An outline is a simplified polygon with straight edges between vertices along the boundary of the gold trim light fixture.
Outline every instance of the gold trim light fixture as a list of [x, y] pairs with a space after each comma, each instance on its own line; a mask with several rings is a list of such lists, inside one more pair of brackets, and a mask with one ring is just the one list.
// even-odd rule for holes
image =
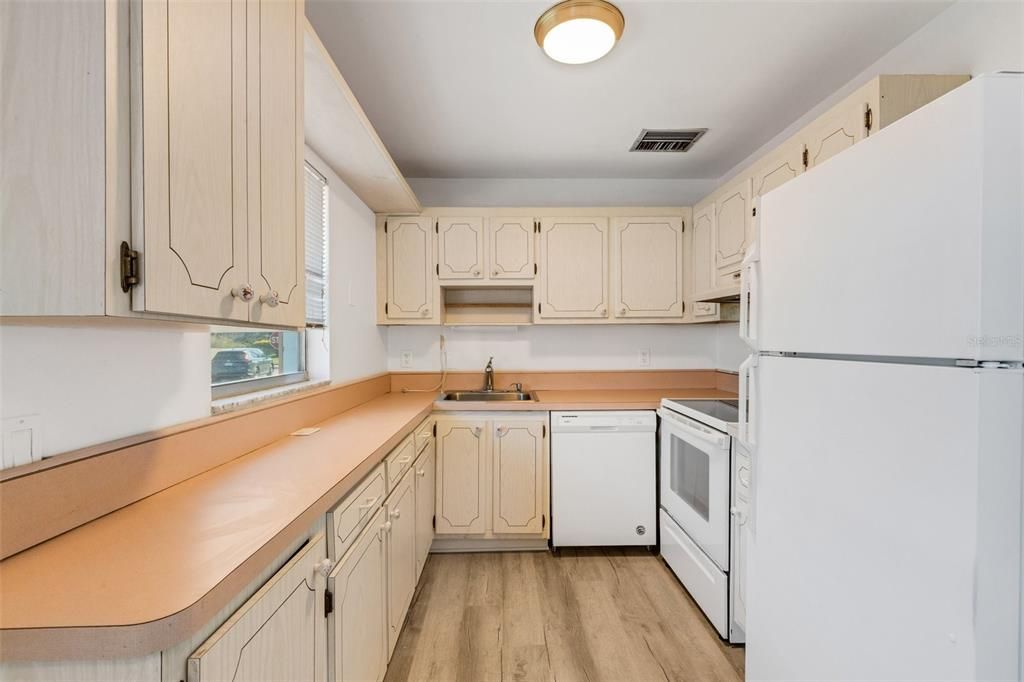
[[548, 56], [559, 62], [570, 64], [581, 64], [591, 62], [601, 58], [611, 50], [622, 35], [625, 21], [621, 11], [614, 5], [604, 0], [564, 0], [545, 11], [536, 22], [534, 31], [536, 41]]

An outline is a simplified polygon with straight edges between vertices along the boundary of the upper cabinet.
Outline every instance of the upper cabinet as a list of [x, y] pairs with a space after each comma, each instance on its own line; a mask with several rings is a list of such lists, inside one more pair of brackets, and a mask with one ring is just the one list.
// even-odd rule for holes
[[752, 239], [751, 228], [751, 179], [747, 177], [730, 184], [715, 196], [715, 223], [717, 231], [715, 243], [715, 257], [716, 279], [718, 287], [728, 287], [738, 282], [741, 263]]
[[537, 272], [534, 237], [538, 225], [533, 218], [519, 217], [493, 217], [488, 219], [487, 234], [489, 274], [492, 280], [533, 280]]
[[385, 275], [383, 291], [378, 290], [380, 320], [401, 320], [407, 323], [437, 323], [437, 289], [435, 280], [434, 243], [434, 222], [429, 217], [392, 217], [384, 222], [378, 236], [378, 273]]
[[435, 222], [438, 256], [437, 275], [442, 284], [467, 284], [473, 281], [482, 282], [504, 280], [532, 280], [536, 273], [534, 240], [536, 229], [536, 220], [528, 217], [498, 217], [486, 218], [477, 217], [438, 217]]
[[612, 285], [613, 315], [618, 318], [682, 318], [684, 310], [683, 292], [684, 286], [683, 246], [684, 224], [682, 217], [649, 218], [615, 218], [611, 227], [612, 255]]
[[609, 310], [609, 292], [608, 219], [603, 217], [590, 218], [542, 218], [540, 222], [538, 313], [540, 320], [565, 319], [607, 319]]
[[[26, 115], [2, 120], [4, 139], [48, 139], [37, 160], [2, 172], [0, 184], [11, 205], [5, 208], [2, 315], [73, 315], [168, 316], [298, 327], [305, 322], [301, 184], [303, 153], [303, 0], [234, 0], [227, 2], [151, 1], [75, 4], [75, 11], [52, 11], [48, 3], [26, 3], [12, 7], [13, 39], [5, 48], [5, 79]], [[61, 184], [62, 201], [33, 206], [65, 174], [83, 179]], [[37, 48], [43, 44], [63, 46], [40, 62]], [[21, 149], [15, 145], [10, 155], [17, 161]], [[43, 280], [31, 272], [49, 272]]]
[[470, 217], [468, 218], [439, 218], [435, 224], [437, 237], [438, 259], [437, 275], [440, 280], [479, 280], [485, 277], [486, 266], [484, 261], [485, 253], [485, 237], [482, 217]]
[[716, 284], [715, 267], [715, 239], [716, 235], [715, 224], [716, 213], [714, 199], [697, 205], [694, 210], [692, 236], [692, 266], [694, 289], [694, 297], [698, 300], [714, 289]]

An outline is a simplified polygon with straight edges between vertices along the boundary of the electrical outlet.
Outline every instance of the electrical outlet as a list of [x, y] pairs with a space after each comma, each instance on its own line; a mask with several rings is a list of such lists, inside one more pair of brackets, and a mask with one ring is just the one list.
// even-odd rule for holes
[[36, 414], [4, 419], [2, 423], [2, 447], [0, 451], [1, 469], [30, 463], [41, 459], [42, 454], [41, 441], [41, 416]]
[[401, 351], [400, 356], [400, 364], [401, 368], [411, 368], [413, 365], [413, 356], [411, 351]]
[[638, 358], [640, 366], [645, 367], [650, 366], [651, 362], [651, 354], [650, 349], [641, 349], [639, 352], [639, 356]]

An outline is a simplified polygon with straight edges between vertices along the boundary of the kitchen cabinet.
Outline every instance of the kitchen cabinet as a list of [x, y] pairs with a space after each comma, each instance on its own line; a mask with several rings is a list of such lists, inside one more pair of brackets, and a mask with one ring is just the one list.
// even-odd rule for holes
[[410, 468], [417, 455], [417, 450], [415, 440], [415, 434], [410, 434], [397, 446], [390, 452], [386, 458], [386, 463], [388, 483], [388, 491], [393, 490], [407, 470]]
[[715, 228], [716, 232], [715, 247], [716, 289], [739, 285], [739, 274], [742, 261], [747, 249], [752, 241], [750, 200], [751, 196], [751, 181], [749, 177], [745, 177], [725, 186], [715, 197]]
[[328, 679], [338, 682], [349, 680], [377, 682], [383, 679], [388, 659], [388, 633], [386, 582], [387, 578], [385, 539], [387, 535], [387, 519], [385, 510], [378, 506], [371, 520], [357, 540], [334, 568], [328, 580], [328, 588], [332, 594], [333, 610], [327, 621], [329, 649]]
[[[793, 179], [803, 172], [802, 155], [803, 147], [790, 140], [756, 163], [750, 173], [751, 179], [751, 215], [756, 223], [757, 212], [760, 198], [766, 193]], [[752, 239], [756, 239], [756, 230], [754, 230]]]
[[486, 509], [488, 473], [486, 460], [489, 451], [487, 421], [456, 418], [437, 417], [436, 456], [437, 495], [436, 500], [436, 534], [476, 534], [486, 532]]
[[140, 63], [139, 104], [132, 134], [137, 166], [133, 246], [145, 264], [131, 303], [134, 310], [290, 326], [304, 325], [304, 259], [301, 192], [303, 152], [302, 113], [302, 73], [303, 4], [301, 0], [206, 3], [162, 1], [137, 3], [139, 18], [133, 46], [133, 62]]
[[539, 245], [540, 262], [539, 267], [538, 320], [606, 319], [609, 311], [609, 270], [608, 241], [609, 226], [607, 217], [584, 218], [566, 217], [562, 218], [542, 218], [540, 222]]
[[867, 133], [865, 122], [869, 105], [860, 99], [855, 99], [847, 101], [831, 110], [816, 120], [802, 132], [802, 137], [806, 151], [806, 165], [808, 169], [813, 168], [864, 139]]
[[388, 488], [385, 464], [380, 464], [361, 482], [357, 488], [327, 514], [327, 524], [328, 556], [335, 561], [346, 553], [370, 519], [383, 504]]
[[417, 581], [415, 478], [411, 469], [391, 493], [385, 505], [387, 537], [388, 657], [393, 653], [414, 593]]
[[613, 315], [618, 318], [681, 318], [684, 310], [683, 221], [680, 217], [615, 218], [611, 228], [612, 285]]
[[378, 245], [382, 247], [384, 259], [378, 258], [378, 267], [385, 275], [384, 297], [381, 313], [384, 320], [417, 321], [436, 324], [438, 289], [435, 278], [433, 220], [428, 217], [393, 217], [383, 221], [382, 238]]
[[694, 209], [692, 245], [692, 265], [694, 288], [694, 298], [699, 300], [706, 294], [714, 289], [716, 284], [715, 261], [715, 244], [716, 232], [715, 223], [716, 215], [714, 199], [697, 205]]
[[494, 540], [511, 536], [541, 538], [547, 537], [548, 477], [549, 452], [546, 415], [498, 413], [481, 413], [482, 418], [469, 420], [464, 417], [437, 416], [437, 474], [436, 531], [438, 543], [452, 535], [474, 537], [480, 540]]
[[312, 539], [207, 640], [188, 658], [188, 682], [228, 682], [238, 679], [269, 682], [283, 679], [326, 680], [326, 665], [320, 658], [325, 650], [326, 636], [324, 606], [324, 583], [317, 570], [317, 565], [326, 558], [326, 542], [322, 533]]
[[488, 259], [490, 278], [494, 280], [532, 280], [536, 274], [535, 241], [535, 222], [533, 218], [521, 217], [490, 217], [487, 222]]
[[485, 278], [486, 268], [485, 259], [485, 236], [482, 217], [447, 218], [443, 217], [436, 220], [436, 228], [438, 255], [437, 275], [440, 280], [481, 280]]
[[434, 537], [435, 493], [436, 486], [435, 469], [435, 445], [432, 439], [425, 447], [414, 465], [415, 477], [416, 513], [416, 575], [418, 579], [427, 560]]
[[493, 534], [535, 534], [542, 533], [546, 526], [545, 492], [547, 480], [546, 470], [545, 425], [540, 421], [506, 421], [499, 419], [491, 422], [492, 435], [493, 467], [492, 500], [491, 509]]

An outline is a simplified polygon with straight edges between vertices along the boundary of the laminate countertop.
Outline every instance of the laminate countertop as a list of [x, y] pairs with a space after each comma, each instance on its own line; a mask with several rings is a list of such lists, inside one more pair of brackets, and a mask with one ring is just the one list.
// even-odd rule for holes
[[541, 390], [535, 402], [511, 404], [442, 402], [436, 393], [388, 393], [318, 424], [320, 431], [311, 436], [289, 436], [67, 532], [0, 562], [0, 660], [83, 659], [138, 656], [166, 649], [193, 635], [315, 523], [316, 519], [352, 490], [394, 447], [434, 410], [491, 410], [656, 409], [662, 398], [736, 398], [732, 393], [716, 389]]

